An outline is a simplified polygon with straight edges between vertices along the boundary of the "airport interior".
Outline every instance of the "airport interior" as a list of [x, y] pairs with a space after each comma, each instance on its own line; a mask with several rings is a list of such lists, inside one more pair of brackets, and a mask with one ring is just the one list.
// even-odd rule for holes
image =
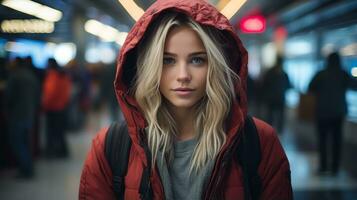
[[[64, 200], [77, 199], [83, 165], [92, 142], [98, 131], [123, 118], [114, 93], [113, 83], [115, 74], [116, 60], [128, 34], [134, 25], [155, 0], [0, 0], [0, 200]], [[356, 162], [357, 139], [357, 0], [207, 0], [210, 4], [220, 10], [228, 19], [248, 52], [248, 78], [247, 83], [248, 113], [269, 123], [277, 130], [278, 137], [284, 149], [290, 164], [293, 195], [295, 200], [357, 200], [357, 166]], [[30, 123], [30, 129], [26, 135], [29, 148], [20, 150], [20, 154], [28, 154], [33, 164], [30, 173], [18, 174], [19, 160], [16, 152], [18, 140], [26, 140], [13, 134], [11, 127], [15, 126], [8, 114], [7, 98], [6, 91], [18, 94], [19, 90], [11, 90], [10, 77], [18, 65], [26, 65], [34, 76], [39, 87], [38, 99], [45, 93], [43, 81], [47, 79], [46, 70], [55, 64], [69, 77], [60, 84], [59, 98], [68, 98], [60, 116], [46, 112], [43, 101], [31, 101], [21, 94], [10, 101], [15, 105], [36, 104], [35, 112], [26, 123]], [[318, 116], [326, 117], [325, 110], [319, 112], [316, 104], [323, 104], [333, 108], [339, 107], [333, 99], [336, 94], [332, 86], [340, 84], [339, 79], [327, 81], [331, 89], [319, 102], [311, 92], [310, 85], [316, 74], [328, 68], [331, 56], [338, 56], [340, 69], [347, 75], [350, 85], [340, 93], [345, 112], [338, 116], [341, 130], [337, 133], [322, 136], [319, 130], [331, 126], [335, 122], [320, 124]], [[275, 84], [277, 79], [267, 75], [277, 66], [281, 67], [287, 81]], [[275, 106], [267, 96], [282, 94], [281, 106]], [[325, 152], [325, 161], [336, 167], [331, 170], [321, 167], [321, 151]], [[49, 131], [56, 132], [62, 130], [62, 138], [51, 138]], [[61, 140], [63, 148], [58, 151], [52, 147], [58, 144], [54, 140]], [[27, 87], [21, 93], [30, 93], [34, 88]], [[49, 124], [61, 121], [54, 127], [49, 128]], [[20, 109], [20, 116], [24, 115]]]

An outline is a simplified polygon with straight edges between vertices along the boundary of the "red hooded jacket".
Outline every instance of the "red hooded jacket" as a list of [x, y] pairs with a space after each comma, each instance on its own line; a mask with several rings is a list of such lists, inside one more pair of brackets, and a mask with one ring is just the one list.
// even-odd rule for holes
[[[116, 95], [127, 123], [130, 137], [132, 141], [127, 174], [125, 178], [125, 199], [140, 199], [139, 189], [143, 170], [149, 162], [143, 148], [140, 144], [142, 134], [140, 134], [146, 126], [145, 120], [134, 97], [129, 95], [128, 91], [133, 67], [135, 67], [136, 57], [135, 51], [138, 43], [145, 33], [150, 23], [164, 10], [173, 10], [184, 13], [200, 24], [212, 26], [220, 30], [232, 40], [233, 50], [228, 51], [233, 59], [231, 63], [232, 70], [238, 74], [241, 80], [240, 84], [236, 84], [235, 89], [237, 96], [233, 104], [230, 117], [227, 122], [227, 139], [219, 153], [207, 187], [202, 195], [202, 199], [244, 199], [244, 193], [241, 167], [236, 162], [232, 162], [228, 165], [222, 162], [224, 155], [236, 150], [233, 144], [241, 138], [238, 130], [242, 127], [247, 111], [247, 102], [245, 92], [246, 88], [247, 66], [248, 55], [246, 50], [227, 19], [210, 4], [203, 0], [157, 0], [136, 23], [128, 35], [119, 55], [115, 83]], [[262, 159], [258, 171], [262, 181], [262, 190], [261, 199], [268, 200], [288, 200], [292, 198], [289, 163], [275, 132], [272, 127], [260, 120], [254, 118], [260, 139]], [[113, 190], [112, 173], [104, 153], [104, 142], [107, 129], [103, 129], [95, 138], [83, 168], [80, 184], [79, 199], [93, 200], [97, 199], [114, 200], [115, 196]], [[150, 178], [154, 199], [165, 199], [164, 190], [156, 167], [152, 172]]]

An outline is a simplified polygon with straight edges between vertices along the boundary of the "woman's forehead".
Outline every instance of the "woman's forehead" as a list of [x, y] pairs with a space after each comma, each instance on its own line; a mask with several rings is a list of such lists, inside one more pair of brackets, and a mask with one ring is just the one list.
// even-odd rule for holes
[[165, 52], [168, 52], [173, 53], [177, 51], [191, 51], [195, 52], [200, 51], [205, 51], [205, 48], [201, 39], [197, 32], [191, 28], [186, 26], [181, 26], [179, 27], [174, 27], [168, 34], [165, 41]]

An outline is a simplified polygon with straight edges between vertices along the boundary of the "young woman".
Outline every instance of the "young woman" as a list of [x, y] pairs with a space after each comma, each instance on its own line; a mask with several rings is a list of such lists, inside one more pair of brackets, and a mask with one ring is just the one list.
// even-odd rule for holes
[[[238, 151], [236, 145], [241, 138], [244, 122], [247, 112], [247, 105], [245, 92], [247, 71], [247, 52], [226, 18], [204, 0], [177, 1], [169, 0], [158, 0], [145, 13], [135, 25], [129, 34], [119, 56], [115, 84], [116, 94], [124, 115], [132, 144], [130, 149], [128, 167], [124, 182], [124, 199], [144, 199], [140, 193], [141, 179], [147, 165], [153, 166], [149, 176], [153, 199], [244, 199], [243, 174], [240, 164], [231, 156]], [[261, 180], [261, 190], [260, 199], [292, 199], [289, 163], [274, 131], [268, 124], [254, 118], [254, 122], [258, 132], [261, 149], [261, 157], [258, 173]], [[95, 138], [82, 172], [79, 195], [79, 199], [116, 199], [112, 181], [112, 172], [104, 153], [106, 135], [109, 129], [104, 129]]]

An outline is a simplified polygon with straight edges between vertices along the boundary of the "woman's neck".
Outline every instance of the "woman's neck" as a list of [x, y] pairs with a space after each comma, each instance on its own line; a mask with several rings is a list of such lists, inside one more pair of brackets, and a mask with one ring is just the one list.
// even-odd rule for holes
[[178, 134], [176, 139], [179, 140], [187, 140], [191, 139], [195, 136], [194, 127], [195, 122], [194, 115], [195, 117], [193, 109], [172, 109], [171, 111], [176, 122]]

